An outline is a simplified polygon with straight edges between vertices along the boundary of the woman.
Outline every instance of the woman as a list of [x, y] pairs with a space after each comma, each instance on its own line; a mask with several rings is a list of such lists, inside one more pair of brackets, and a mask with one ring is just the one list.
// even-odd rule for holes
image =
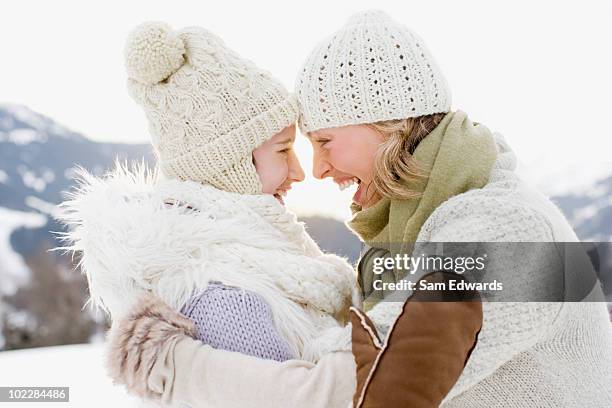
[[[358, 373], [352, 372], [353, 356], [345, 352], [333, 353], [314, 365], [294, 360], [276, 364], [204, 347], [171, 325], [174, 318], [156, 320], [156, 327], [172, 330], [173, 337], [153, 359], [156, 368], [149, 373], [126, 367], [115, 373], [115, 379], [133, 389], [146, 382], [148, 390], [166, 402], [182, 400], [198, 407], [204, 400], [214, 406], [346, 406], [353, 395], [351, 387], [356, 385], [355, 406], [438, 406], [458, 407], [523, 406], [610, 406], [612, 402], [612, 339], [605, 304], [594, 302], [481, 302], [465, 302], [424, 304], [416, 301], [417, 292], [404, 303], [379, 302], [384, 295], [373, 286], [378, 279], [372, 268], [374, 259], [397, 254], [420, 242], [575, 242], [577, 236], [554, 205], [515, 175], [516, 157], [501, 137], [472, 122], [463, 111], [451, 111], [449, 88], [422, 40], [380, 11], [356, 14], [344, 28], [319, 44], [310, 54], [297, 80], [301, 129], [313, 144], [315, 177], [331, 177], [341, 186], [353, 181], [359, 184], [352, 208], [354, 215], [349, 225], [371, 249], [360, 262], [359, 279], [369, 316], [377, 327], [388, 333], [386, 350], [372, 331], [365, 337], [363, 328], [372, 329], [364, 314], [353, 315], [353, 351]], [[496, 260], [495, 268], [532, 289], [545, 277], [558, 257], [531, 244], [520, 257]], [[118, 345], [117, 338], [139, 338], [133, 327], [148, 315], [135, 308], [133, 315], [114, 328], [110, 344]], [[123, 348], [110, 357], [116, 363], [128, 357], [144, 356], [142, 348]], [[397, 282], [403, 277], [393, 270], [381, 274], [384, 282]], [[591, 301], [599, 295], [597, 286], [586, 298]], [[392, 366], [390, 355], [401, 359], [401, 365]], [[162, 310], [165, 305], [151, 301]], [[449, 277], [437, 275], [441, 282]]]

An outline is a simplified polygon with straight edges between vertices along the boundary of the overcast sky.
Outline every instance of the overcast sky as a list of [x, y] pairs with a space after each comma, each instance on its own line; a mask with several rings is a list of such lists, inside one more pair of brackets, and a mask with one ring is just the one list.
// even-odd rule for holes
[[[566, 169], [578, 180], [590, 177], [592, 167], [600, 168], [611, 163], [612, 137], [609, 127], [612, 89], [611, 72], [612, 7], [609, 1], [562, 2], [558, 1], [361, 1], [222, 1], [138, 1], [106, 2], [32, 1], [4, 2], [0, 17], [0, 102], [19, 103], [45, 114], [94, 140], [121, 142], [147, 142], [148, 136], [144, 114], [126, 93], [122, 51], [125, 38], [134, 26], [146, 20], [164, 20], [176, 28], [198, 24], [217, 33], [230, 47], [273, 73], [292, 89], [295, 75], [308, 52], [319, 40], [340, 28], [353, 12], [376, 7], [384, 10], [414, 30], [425, 40], [449, 82], [453, 95], [453, 109], [465, 110], [472, 118], [503, 134], [516, 151], [529, 176], [542, 185], [543, 179]], [[310, 174], [308, 180], [293, 190], [287, 202], [296, 210], [347, 217], [351, 192], [339, 193], [333, 184], [314, 181]], [[301, 136], [296, 147], [306, 171], [310, 173], [311, 150]]]

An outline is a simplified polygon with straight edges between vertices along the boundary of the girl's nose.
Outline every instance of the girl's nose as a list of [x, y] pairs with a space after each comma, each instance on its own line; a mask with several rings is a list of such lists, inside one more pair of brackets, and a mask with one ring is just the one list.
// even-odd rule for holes
[[298, 159], [296, 154], [293, 151], [290, 157], [289, 168], [289, 173], [290, 179], [294, 182], [302, 182], [305, 178], [305, 174]]

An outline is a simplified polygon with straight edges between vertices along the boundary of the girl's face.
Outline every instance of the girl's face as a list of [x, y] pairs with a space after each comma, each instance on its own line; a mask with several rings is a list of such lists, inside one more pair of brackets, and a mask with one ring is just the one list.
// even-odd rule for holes
[[291, 188], [291, 184], [295, 182], [300, 182], [304, 180], [304, 174], [293, 148], [296, 130], [295, 124], [282, 130], [253, 151], [253, 161], [263, 187], [263, 193], [268, 194], [272, 194], [284, 205], [283, 198]]
[[313, 147], [313, 175], [319, 179], [330, 177], [343, 189], [354, 183], [358, 183], [358, 188], [352, 200], [364, 208], [372, 205], [379, 197], [375, 194], [374, 189], [371, 185], [375, 155], [379, 146], [385, 140], [380, 133], [365, 125], [350, 125], [341, 127], [323, 129], [310, 133], [308, 137]]

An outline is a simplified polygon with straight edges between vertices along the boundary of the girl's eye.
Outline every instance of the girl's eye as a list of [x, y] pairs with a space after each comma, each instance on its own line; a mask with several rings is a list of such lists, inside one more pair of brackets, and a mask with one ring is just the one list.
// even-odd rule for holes
[[292, 149], [288, 148], [285, 148], [285, 149], [278, 151], [281, 153], [287, 153]]
[[319, 146], [323, 147], [331, 140], [327, 139], [320, 139], [316, 141], [321, 145]]

